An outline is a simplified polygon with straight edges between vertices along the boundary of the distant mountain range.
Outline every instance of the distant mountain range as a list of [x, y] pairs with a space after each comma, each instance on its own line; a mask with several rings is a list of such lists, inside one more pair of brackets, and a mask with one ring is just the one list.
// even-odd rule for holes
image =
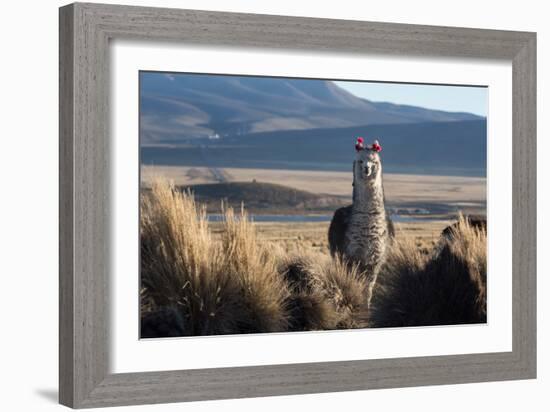
[[473, 114], [440, 111], [411, 106], [371, 101], [354, 96], [331, 81], [297, 79], [210, 75], [177, 75], [143, 72], [140, 75], [140, 129], [142, 146], [177, 145], [186, 144], [189, 140], [213, 137], [231, 137], [261, 133], [299, 130], [349, 128], [356, 126], [390, 125], [440, 122], [479, 121], [485, 119]]
[[378, 137], [383, 147], [384, 168], [385, 172], [485, 176], [486, 172], [487, 123], [485, 118], [467, 113], [453, 113], [397, 104], [374, 102], [359, 98], [339, 87], [332, 81], [209, 75], [175, 75], [145, 72], [140, 75], [140, 100], [141, 161], [145, 164], [164, 165], [205, 166], [213, 168], [234, 167], [321, 170], [350, 170], [354, 154], [353, 144], [357, 136], [363, 136], [369, 141]]
[[487, 128], [485, 120], [439, 122], [360, 126], [344, 128], [267, 132], [237, 136], [216, 140], [205, 140], [202, 144], [180, 146], [141, 146], [141, 160], [143, 164], [156, 165], [202, 166], [214, 168], [234, 167], [278, 169], [351, 171], [351, 165], [355, 155], [354, 144], [356, 136], [363, 136], [370, 141], [374, 138], [378, 138], [382, 146], [382, 155], [385, 171], [392, 173], [404, 173], [471, 176], [485, 176], [487, 151], [486, 138]]

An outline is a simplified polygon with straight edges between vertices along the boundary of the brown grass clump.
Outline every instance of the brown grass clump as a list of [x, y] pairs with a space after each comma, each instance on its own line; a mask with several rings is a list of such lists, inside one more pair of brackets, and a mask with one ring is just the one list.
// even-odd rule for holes
[[486, 323], [486, 231], [471, 225], [461, 215], [457, 224], [453, 226], [451, 234], [441, 238], [440, 243], [431, 256], [422, 255], [412, 241], [395, 241], [375, 287], [370, 316], [370, 325], [374, 327], [390, 327], [479, 323]]
[[[142, 316], [142, 326], [150, 325], [147, 320], [154, 319], [158, 322], [170, 323], [172, 327], [166, 326], [163, 330], [180, 330], [180, 326], [173, 323], [182, 318], [184, 335], [200, 335], [281, 331], [287, 329], [287, 317], [285, 303], [288, 293], [285, 284], [276, 269], [275, 258], [257, 241], [253, 226], [244, 211], [237, 217], [231, 208], [225, 211], [224, 230], [221, 243], [214, 241], [209, 230], [204, 208], [199, 208], [190, 193], [179, 192], [171, 185], [159, 181], [152, 184], [151, 193], [142, 197], [141, 208], [141, 274], [143, 291], [142, 302], [148, 308]], [[172, 315], [173, 310], [177, 311], [181, 316]]]
[[147, 299], [154, 301], [157, 307], [168, 307], [177, 308], [183, 320], [185, 335], [202, 335], [230, 333], [236, 331], [238, 323], [245, 314], [240, 292], [241, 284], [225, 270], [225, 260], [221, 250], [212, 240], [207, 225], [205, 211], [197, 206], [192, 195], [178, 192], [170, 185], [157, 181], [152, 186], [150, 196], [142, 196], [140, 225], [141, 235], [141, 280]]
[[339, 258], [330, 259], [325, 269], [325, 274], [324, 278], [319, 279], [321, 286], [325, 291], [326, 296], [333, 304], [336, 308], [339, 318], [337, 326], [339, 329], [358, 328], [366, 327], [368, 318], [368, 307], [367, 292], [368, 286], [365, 275], [359, 271], [358, 267], [347, 263]]
[[325, 291], [317, 286], [320, 286], [315, 280], [322, 277], [322, 265], [311, 252], [310, 254], [298, 254], [285, 257], [280, 264], [279, 271], [284, 277], [289, 286], [290, 295], [288, 299], [289, 321], [289, 330], [296, 331], [319, 330], [335, 329], [339, 318], [334, 307], [329, 300], [326, 299]]
[[239, 216], [235, 216], [233, 209], [229, 208], [224, 212], [224, 230], [222, 234], [222, 249], [224, 257], [224, 269], [232, 278], [237, 280], [241, 288], [242, 300], [248, 315], [240, 320], [240, 330], [247, 332], [274, 332], [287, 330], [288, 320], [285, 306], [288, 295], [288, 291], [285, 283], [277, 270], [276, 254], [268, 250], [267, 246], [258, 242], [254, 227], [242, 207]]
[[332, 259], [319, 253], [301, 253], [303, 254], [287, 258], [281, 265], [280, 269], [290, 286], [291, 294], [291, 326], [293, 330], [313, 330], [359, 328], [367, 325], [367, 304], [366, 295], [367, 285], [364, 277], [358, 272], [357, 267], [347, 264], [339, 259]]

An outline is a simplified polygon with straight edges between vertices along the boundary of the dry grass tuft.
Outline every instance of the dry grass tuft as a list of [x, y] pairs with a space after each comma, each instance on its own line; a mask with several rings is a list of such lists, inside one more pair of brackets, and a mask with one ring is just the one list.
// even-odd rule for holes
[[230, 333], [236, 330], [241, 318], [245, 315], [245, 310], [240, 294], [241, 284], [225, 270], [225, 260], [221, 250], [212, 240], [207, 225], [205, 211], [197, 206], [192, 195], [178, 192], [171, 185], [157, 180], [152, 186], [150, 196], [142, 196], [140, 225], [141, 235], [141, 279], [147, 298], [155, 302], [157, 307], [175, 307], [182, 315], [186, 335], [205, 335]]
[[339, 318], [336, 313], [335, 308], [327, 298], [323, 290], [318, 287], [318, 283], [315, 280], [323, 277], [322, 268], [322, 263], [318, 260], [324, 256], [316, 256], [312, 253], [306, 254], [303, 253], [284, 257], [281, 261], [278, 270], [283, 276], [289, 286], [290, 295], [288, 300], [289, 316], [289, 329], [295, 331], [320, 330], [335, 329]]
[[239, 282], [241, 289], [242, 299], [247, 311], [248, 316], [242, 319], [240, 323], [240, 330], [247, 332], [274, 332], [287, 330], [288, 322], [285, 304], [289, 294], [285, 283], [277, 270], [276, 254], [270, 252], [266, 245], [258, 242], [253, 224], [249, 219], [247, 214], [242, 207], [240, 213], [237, 217], [232, 209], [228, 208], [224, 213], [224, 230], [222, 236], [222, 249], [224, 257], [224, 268], [228, 274]]
[[192, 194], [179, 192], [166, 182], [158, 181], [153, 183], [150, 195], [142, 196], [141, 213], [141, 273], [144, 292], [141, 300], [149, 307], [162, 308], [174, 308], [182, 315], [184, 335], [200, 335], [281, 331], [287, 329], [287, 318], [285, 303], [288, 293], [285, 284], [276, 269], [275, 258], [257, 241], [252, 223], [248, 219], [243, 210], [237, 217], [231, 208], [225, 211], [224, 231], [221, 243], [213, 240], [208, 228], [205, 210], [197, 205]]
[[357, 267], [347, 264], [339, 259], [332, 259], [319, 253], [309, 252], [287, 258], [281, 265], [280, 269], [290, 286], [291, 294], [291, 323], [293, 330], [313, 330], [359, 328], [367, 326], [367, 303], [366, 296], [367, 284], [364, 277], [358, 272]]
[[334, 305], [339, 316], [337, 328], [342, 329], [367, 327], [368, 317], [368, 304], [367, 295], [368, 285], [365, 275], [359, 271], [358, 267], [350, 264], [337, 257], [328, 261], [328, 264], [325, 266], [324, 277], [319, 280], [321, 286], [325, 291], [325, 295]]
[[380, 274], [374, 292], [370, 316], [370, 325], [374, 327], [390, 327], [479, 323], [486, 322], [486, 232], [469, 224], [461, 215], [457, 224], [452, 228], [449, 236], [442, 237], [438, 246], [431, 256], [422, 255], [412, 241], [396, 241]]

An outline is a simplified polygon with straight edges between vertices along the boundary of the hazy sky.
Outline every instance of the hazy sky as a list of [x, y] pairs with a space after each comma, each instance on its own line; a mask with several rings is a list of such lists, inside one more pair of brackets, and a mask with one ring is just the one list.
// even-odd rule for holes
[[487, 116], [487, 88], [483, 87], [449, 86], [388, 83], [349, 82], [337, 81], [336, 84], [357, 96], [373, 101], [419, 106], [431, 109], [459, 112], [468, 112], [483, 116]]

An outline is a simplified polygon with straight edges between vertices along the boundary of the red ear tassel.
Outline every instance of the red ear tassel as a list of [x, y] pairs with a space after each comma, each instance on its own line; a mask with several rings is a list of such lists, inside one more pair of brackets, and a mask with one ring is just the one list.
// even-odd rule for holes
[[364, 149], [364, 144], [363, 146], [364, 140], [362, 137], [358, 137], [356, 142], [355, 147], [356, 151], [359, 151]]
[[382, 149], [378, 142], [374, 142], [372, 145], [372, 150], [378, 152], [380, 152]]

